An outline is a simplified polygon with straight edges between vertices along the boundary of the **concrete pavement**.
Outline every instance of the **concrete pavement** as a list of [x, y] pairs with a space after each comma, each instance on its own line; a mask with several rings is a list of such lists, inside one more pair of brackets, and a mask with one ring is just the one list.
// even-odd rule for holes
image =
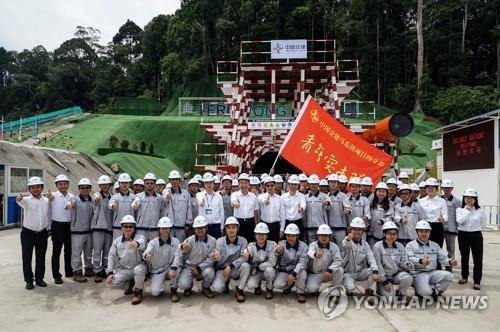
[[122, 291], [109, 289], [103, 283], [95, 284], [91, 278], [86, 284], [79, 284], [65, 277], [63, 285], [55, 285], [50, 272], [51, 240], [48, 247], [45, 281], [49, 284], [47, 288], [37, 288], [32, 291], [25, 290], [22, 275], [19, 229], [0, 231], [0, 293], [2, 297], [0, 304], [0, 331], [137, 331], [163, 328], [179, 330], [228, 331], [330, 331], [334, 330], [351, 331], [487, 331], [500, 330], [500, 231], [484, 232], [485, 244], [482, 290], [479, 292], [472, 290], [472, 284], [458, 285], [459, 267], [454, 272], [454, 281], [447, 293], [449, 295], [488, 295], [488, 309], [478, 311], [450, 310], [437, 309], [433, 307], [422, 310], [355, 309], [353, 300], [344, 314], [329, 321], [322, 320], [315, 298], [309, 298], [305, 305], [298, 304], [292, 295], [284, 295], [275, 291], [275, 297], [271, 302], [247, 292], [247, 301], [242, 304], [236, 303], [233, 290], [229, 295], [220, 295], [211, 300], [199, 294], [199, 286], [195, 288], [196, 294], [189, 298], [182, 298], [179, 303], [172, 304], [166, 294], [154, 299], [149, 293], [149, 282], [146, 283], [145, 297], [142, 303], [136, 306], [130, 304], [131, 296], [124, 296]]

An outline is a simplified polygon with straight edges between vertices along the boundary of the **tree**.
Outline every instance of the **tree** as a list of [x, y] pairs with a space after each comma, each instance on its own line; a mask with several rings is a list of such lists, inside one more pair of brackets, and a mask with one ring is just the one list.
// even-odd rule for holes
[[152, 143], [150, 143], [149, 148], [149, 153], [150, 155], [154, 155], [154, 147]]
[[128, 140], [124, 139], [123, 139], [120, 144], [121, 146], [121, 148], [126, 149], [128, 149], [130, 144], [130, 142]]
[[109, 147], [114, 149], [115, 148], [118, 146], [119, 140], [115, 135], [110, 135], [108, 141], [108, 143]]
[[140, 151], [144, 153], [146, 152], [146, 147], [147, 149], [146, 143], [143, 141], [141, 141], [140, 146]]

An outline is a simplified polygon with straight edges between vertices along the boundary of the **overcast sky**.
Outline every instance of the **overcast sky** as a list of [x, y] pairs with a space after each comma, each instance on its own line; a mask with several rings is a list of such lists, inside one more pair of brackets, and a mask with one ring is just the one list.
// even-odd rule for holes
[[30, 49], [38, 45], [43, 45], [51, 52], [66, 40], [72, 38], [77, 26], [90, 26], [101, 30], [101, 44], [106, 45], [118, 31], [119, 27], [125, 23], [129, 18], [142, 28], [154, 17], [160, 14], [173, 14], [180, 6], [180, 0], [82, 0], [78, 1], [72, 0], [0, 0], [0, 46], [10, 50], [17, 50]]

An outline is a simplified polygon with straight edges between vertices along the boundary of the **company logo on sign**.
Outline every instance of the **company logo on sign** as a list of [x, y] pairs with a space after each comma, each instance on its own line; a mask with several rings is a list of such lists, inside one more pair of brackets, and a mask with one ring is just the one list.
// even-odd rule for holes
[[307, 59], [307, 40], [271, 40], [271, 59]]

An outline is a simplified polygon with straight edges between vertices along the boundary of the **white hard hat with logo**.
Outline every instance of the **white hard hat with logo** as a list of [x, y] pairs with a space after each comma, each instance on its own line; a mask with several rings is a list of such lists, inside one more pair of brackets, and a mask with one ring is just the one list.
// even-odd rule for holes
[[450, 179], [444, 179], [442, 182], [441, 187], [444, 188], [453, 188], [454, 186], [454, 184], [452, 180]]
[[227, 218], [224, 224], [224, 226], [231, 225], [238, 225], [239, 227], [239, 223], [238, 221], [235, 217], [231, 216]]
[[332, 231], [330, 227], [326, 224], [322, 224], [318, 227], [317, 234], [318, 235], [331, 235], [332, 233]]
[[300, 233], [300, 231], [297, 225], [293, 223], [291, 223], [285, 228], [284, 232], [285, 234], [294, 235], [299, 235]]
[[298, 179], [299, 177], [299, 181], [308, 181], [308, 178], [306, 174], [302, 173], [300, 175], [299, 173]]
[[66, 175], [62, 174], [58, 175], [57, 175], [54, 181], [54, 183], [61, 182], [61, 181], [65, 181], [69, 182], [70, 181], [68, 177]]
[[199, 185], [198, 179], [197, 181], [195, 178], [193, 178], [189, 180], [188, 185], [194, 184]]
[[386, 182], [387, 185], [391, 185], [390, 184], [398, 186], [397, 185], [397, 180], [394, 178], [389, 178]]
[[425, 188], [426, 186], [426, 181], [422, 181], [418, 184], [419, 188]]
[[169, 228], [173, 227], [173, 223], [170, 218], [166, 217], [163, 217], [159, 219], [157, 226], [159, 228]]
[[166, 185], [166, 183], [164, 179], [160, 178], [156, 181], [156, 185]]
[[361, 185], [361, 181], [359, 177], [352, 177], [349, 181], [349, 185]]
[[283, 183], [284, 181], [281, 175], [278, 174], [274, 176], [274, 179], [276, 183]]
[[91, 181], [87, 178], [84, 178], [80, 179], [78, 183], [78, 187], [83, 186], [92, 186]]
[[133, 183], [133, 185], [139, 185], [144, 186], [144, 181], [141, 179], [136, 179]]
[[193, 223], [193, 228], [198, 228], [205, 227], [209, 224], [204, 216], [198, 216], [194, 218]]
[[291, 175], [288, 179], [288, 184], [298, 184], [300, 183], [299, 178], [296, 174]]
[[230, 175], [224, 175], [222, 179], [222, 182], [228, 180], [226, 181], [231, 181], [232, 183], [232, 179]]
[[243, 180], [251, 181], [250, 180], [250, 178], [248, 174], [246, 173], [241, 173], [238, 178], [238, 181]]
[[410, 185], [410, 189], [413, 191], [419, 191], [419, 186], [415, 183], [411, 183]]
[[364, 177], [361, 181], [361, 185], [370, 186], [374, 185], [373, 184], [373, 182], [371, 178], [366, 176], [367, 177]]
[[398, 177], [398, 178], [403, 179], [408, 179], [409, 177], [407, 173], [408, 172], [401, 172]]
[[435, 187], [439, 186], [439, 181], [438, 183], [437, 179], [430, 177], [432, 178], [430, 178], [425, 181], [426, 185], [426, 187], [429, 186], [435, 186]]
[[320, 180], [319, 176], [315, 174], [313, 174], [309, 176], [308, 180], [307, 180], [309, 184], [319, 184]]
[[105, 175], [101, 175], [98, 180], [97, 183], [100, 185], [108, 184], [112, 184], [113, 182], [109, 176]]
[[235, 180], [232, 180], [232, 187], [238, 187], [239, 185], [239, 183], [237, 179], [233, 179]]
[[[405, 190], [412, 191], [411, 186], [407, 184], [405, 184], [401, 185], [398, 189], [400, 193], [402, 191]], [[418, 186], [417, 189], [418, 191]]]
[[202, 180], [204, 182], [214, 182], [214, 177], [212, 173], [208, 172], [204, 174]]
[[397, 225], [393, 222], [391, 221], [387, 221], [389, 222], [385, 222], [382, 227], [382, 231], [384, 231], [388, 230], [393, 229], [397, 230], [398, 229]]
[[430, 225], [427, 221], [423, 220], [419, 220], [421, 221], [418, 221], [415, 227], [415, 229], [426, 230], [430, 230], [432, 229]]
[[257, 224], [254, 229], [254, 233], [259, 234], [267, 234], [269, 233], [269, 229], [266, 223], [261, 222]]
[[250, 178], [250, 184], [253, 185], [259, 185], [260, 183], [260, 181], [258, 177], [254, 176], [253, 176], [251, 177]]
[[376, 186], [376, 189], [383, 189], [388, 190], [388, 188], [387, 184], [383, 182], [379, 182]]
[[348, 183], [348, 179], [347, 176], [342, 174], [342, 175], [339, 176], [339, 183]]
[[338, 183], [339, 179], [339, 178], [337, 174], [330, 174], [327, 179], [329, 181], [337, 181]]
[[146, 173], [143, 180], [145, 180], [143, 181], [150, 180], [156, 181], [157, 179], [155, 175], [156, 174], [151, 173], [147, 173], [147, 175]]
[[118, 182], [131, 182], [132, 180], [129, 174], [127, 173], [121, 173], [118, 178]]
[[180, 172], [176, 170], [171, 170], [169, 174], [168, 179], [180, 179], [181, 177]]
[[478, 194], [476, 190], [472, 188], [468, 188], [464, 190], [463, 195], [465, 197], [478, 197]]
[[28, 186], [43, 185], [44, 185], [44, 181], [39, 177], [31, 177], [28, 181]]
[[121, 219], [120, 224], [136, 224], [136, 220], [135, 220], [134, 216], [130, 215], [126, 215]]
[[270, 182], [275, 183], [275, 181], [274, 177], [270, 176], [269, 176], [263, 180], [264, 185], [265, 184], [270, 183]]
[[328, 186], [328, 181], [325, 179], [321, 179], [319, 183], [320, 186]]
[[352, 228], [360, 228], [365, 229], [366, 227], [365, 223], [363, 219], [359, 217], [354, 217], [350, 224], [351, 229]]

